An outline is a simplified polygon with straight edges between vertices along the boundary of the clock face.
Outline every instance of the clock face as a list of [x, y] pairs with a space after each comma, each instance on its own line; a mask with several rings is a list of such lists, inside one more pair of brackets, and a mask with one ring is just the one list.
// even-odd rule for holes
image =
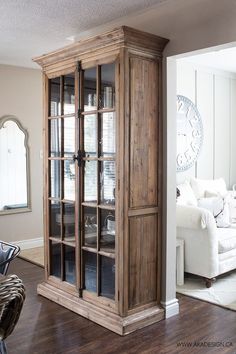
[[199, 113], [196, 107], [191, 100], [184, 96], [178, 95], [177, 98], [177, 154], [176, 159], [177, 167], [177, 171], [183, 171], [188, 169], [194, 164], [197, 159], [202, 145], [203, 139], [203, 130], [202, 121]]

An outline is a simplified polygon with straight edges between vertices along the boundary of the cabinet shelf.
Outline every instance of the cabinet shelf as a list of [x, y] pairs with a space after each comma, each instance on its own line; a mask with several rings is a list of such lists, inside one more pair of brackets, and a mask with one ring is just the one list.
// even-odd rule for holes
[[114, 205], [112, 204], [100, 204], [89, 202], [82, 202], [81, 205], [86, 207], [97, 208], [106, 210], [110, 210], [115, 211], [115, 203]]
[[[75, 241], [70, 240], [72, 241], [68, 240], [70, 239], [66, 240], [61, 240], [61, 238], [58, 238], [50, 236], [49, 237], [50, 240], [56, 242], [54, 243], [58, 243], [70, 246], [75, 248], [76, 246], [76, 245]], [[75, 239], [75, 237], [72, 238]]]
[[61, 115], [53, 116], [48, 116], [48, 120], [66, 118], [75, 117], [75, 113], [70, 114]]

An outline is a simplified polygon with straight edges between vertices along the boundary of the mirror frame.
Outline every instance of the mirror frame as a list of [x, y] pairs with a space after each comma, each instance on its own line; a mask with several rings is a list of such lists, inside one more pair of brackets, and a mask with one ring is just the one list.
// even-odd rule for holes
[[2, 215], [15, 214], [20, 213], [31, 212], [32, 211], [31, 206], [31, 202], [30, 175], [30, 156], [28, 143], [29, 137], [27, 130], [24, 128], [17, 117], [13, 115], [5, 115], [1, 117], [0, 118], [0, 129], [4, 127], [2, 126], [8, 121], [12, 121], [17, 124], [18, 128], [23, 132], [25, 138], [24, 139], [24, 144], [26, 151], [26, 176], [27, 182], [26, 180], [27, 186], [27, 207], [23, 208], [18, 208], [6, 210], [0, 210], [0, 216]]

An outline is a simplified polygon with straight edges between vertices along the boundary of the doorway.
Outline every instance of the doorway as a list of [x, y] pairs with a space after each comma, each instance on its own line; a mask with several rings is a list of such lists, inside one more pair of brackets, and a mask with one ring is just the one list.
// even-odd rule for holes
[[[167, 142], [167, 183], [166, 187], [167, 199], [167, 219], [172, 221], [167, 228], [172, 232], [171, 240], [174, 241], [173, 234], [176, 238], [176, 224], [172, 228], [175, 211], [175, 204], [176, 186], [191, 177], [209, 180], [223, 177], [226, 183], [227, 189], [231, 189], [236, 178], [233, 154], [236, 149], [233, 133], [235, 131], [236, 113], [233, 97], [236, 96], [235, 86], [236, 70], [233, 66], [232, 60], [225, 59], [226, 54], [229, 58], [236, 57], [235, 43], [208, 49], [200, 52], [188, 53], [180, 56], [167, 58], [167, 126], [171, 120], [172, 128], [168, 129]], [[190, 99], [197, 107], [203, 119], [204, 137], [203, 144], [198, 158], [190, 168], [176, 174], [171, 164], [175, 167], [176, 145], [176, 125], [175, 119], [176, 113], [176, 94], [184, 96]], [[176, 80], [174, 86], [170, 76], [173, 76], [174, 71]], [[170, 238], [168, 243], [170, 248]], [[175, 131], [174, 137], [173, 128]]]

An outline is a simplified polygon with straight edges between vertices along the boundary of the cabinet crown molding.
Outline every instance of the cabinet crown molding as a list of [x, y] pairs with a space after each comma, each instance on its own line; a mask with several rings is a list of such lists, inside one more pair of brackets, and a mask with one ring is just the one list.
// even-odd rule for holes
[[160, 56], [168, 40], [153, 34], [148, 33], [126, 26], [121, 26], [105, 33], [85, 39], [79, 41], [52, 52], [33, 58], [33, 61], [40, 65], [44, 69], [45, 69], [52, 64], [59, 63], [67, 60], [72, 59], [71, 65], [75, 62], [82, 59], [82, 58], [87, 55], [91, 56], [94, 52], [94, 55], [103, 48], [103, 53], [124, 47], [129, 47], [131, 48], [145, 51], [145, 53], [149, 52], [154, 55]]

